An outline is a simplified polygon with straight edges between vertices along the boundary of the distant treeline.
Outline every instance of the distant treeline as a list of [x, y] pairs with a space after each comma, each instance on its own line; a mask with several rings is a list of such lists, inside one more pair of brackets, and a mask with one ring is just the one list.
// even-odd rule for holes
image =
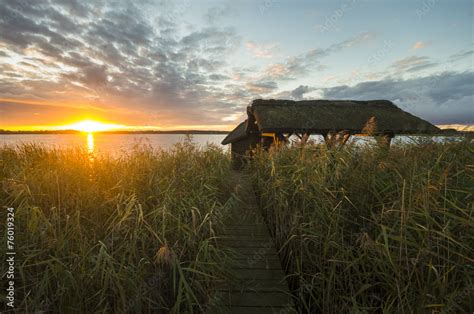
[[[174, 130], [170, 131], [150, 130], [137, 130], [133, 131], [121, 130], [117, 130], [115, 131], [98, 131], [93, 133], [106, 134], [226, 134], [229, 132], [227, 131], [199, 130]], [[6, 130], [0, 129], [0, 134], [74, 134], [85, 133], [77, 130], [37, 130], [33, 131], [21, 130], [16, 131]]]

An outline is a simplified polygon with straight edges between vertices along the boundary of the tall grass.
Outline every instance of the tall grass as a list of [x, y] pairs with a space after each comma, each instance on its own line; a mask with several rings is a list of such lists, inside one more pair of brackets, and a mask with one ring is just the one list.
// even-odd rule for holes
[[[41, 311], [65, 313], [74, 312], [90, 313], [157, 312], [202, 312], [208, 298], [211, 279], [222, 272], [221, 260], [223, 253], [215, 248], [214, 231], [220, 223], [221, 210], [226, 199], [226, 182], [229, 166], [227, 155], [220, 148], [211, 146], [202, 150], [187, 141], [168, 151], [154, 151], [150, 148], [138, 147], [127, 155], [116, 158], [93, 156], [82, 150], [46, 149], [35, 144], [0, 148], [2, 190], [0, 195], [2, 206], [15, 208], [16, 294], [16, 310], [20, 312]], [[1, 231], [0, 255], [5, 256], [5, 232]], [[5, 209], [1, 218], [5, 222]], [[6, 266], [2, 262], [2, 275]], [[4, 288], [0, 294], [4, 300]]]
[[260, 205], [278, 245], [300, 311], [328, 313], [363, 312], [406, 313], [470, 312], [474, 311], [474, 196], [474, 144], [466, 142], [460, 143], [405, 145], [393, 146], [389, 151], [375, 147], [363, 147], [349, 146], [343, 149], [328, 150], [322, 146], [310, 146], [303, 149], [280, 148], [257, 154], [251, 169]]

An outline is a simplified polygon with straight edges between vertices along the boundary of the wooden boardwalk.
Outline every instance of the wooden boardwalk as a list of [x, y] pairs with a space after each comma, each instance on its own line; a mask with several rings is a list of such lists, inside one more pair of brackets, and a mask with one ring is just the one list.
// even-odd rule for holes
[[232, 253], [229, 272], [231, 278], [225, 282], [217, 283], [212, 307], [207, 313], [295, 313], [290, 294], [274, 243], [263, 220], [257, 207], [255, 196], [248, 179], [242, 173], [235, 173], [235, 186], [233, 202], [228, 219], [225, 223], [226, 227], [219, 241], [223, 245], [231, 249]]

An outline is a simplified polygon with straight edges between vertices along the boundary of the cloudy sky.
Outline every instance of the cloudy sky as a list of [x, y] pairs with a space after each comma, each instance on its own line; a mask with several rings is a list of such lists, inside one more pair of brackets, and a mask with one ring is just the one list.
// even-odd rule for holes
[[0, 128], [8, 129], [31, 128], [50, 128], [87, 119], [93, 119], [122, 125], [169, 129], [175, 128], [229, 129], [244, 117], [245, 107], [254, 98], [311, 99], [390, 99], [405, 110], [437, 124], [474, 124], [474, 50], [473, 41], [474, 0], [413, 0], [391, 1], [348, 0], [338, 1], [291, 1], [277, 0], [235, 1], [148, 0], [144, 1], [66, 0], [1, 0], [0, 5]]

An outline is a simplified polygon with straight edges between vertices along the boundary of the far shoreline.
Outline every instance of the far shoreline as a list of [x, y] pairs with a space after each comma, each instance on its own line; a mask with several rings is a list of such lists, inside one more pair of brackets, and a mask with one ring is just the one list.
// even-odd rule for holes
[[[229, 133], [231, 131], [213, 130], [167, 130], [169, 131], [161, 130], [110, 130], [106, 131], [95, 131], [90, 133], [103, 135], [124, 134], [140, 135], [141, 134], [147, 135], [148, 134], [161, 134], [165, 135], [169, 134], [190, 135], [224, 135]], [[89, 132], [74, 130], [5, 130], [0, 129], [0, 135], [46, 135], [83, 134], [89, 134]], [[425, 134], [420, 136], [461, 136], [474, 137], [474, 131], [458, 131], [454, 129], [442, 129], [439, 133], [433, 134]], [[411, 136], [408, 134], [396, 134], [402, 136], [406, 135]]]
[[[172, 130], [168, 131], [154, 130], [139, 130], [135, 131], [127, 130], [119, 130], [115, 131], [96, 131], [90, 133], [99, 134], [174, 134], [195, 135], [214, 135], [227, 134], [230, 132], [228, 131], [198, 130]], [[17, 130], [13, 131], [5, 130], [0, 130], [0, 135], [24, 135], [31, 134], [35, 135], [52, 134], [89, 134], [86, 132], [75, 130], [41, 130], [27, 131]]]

